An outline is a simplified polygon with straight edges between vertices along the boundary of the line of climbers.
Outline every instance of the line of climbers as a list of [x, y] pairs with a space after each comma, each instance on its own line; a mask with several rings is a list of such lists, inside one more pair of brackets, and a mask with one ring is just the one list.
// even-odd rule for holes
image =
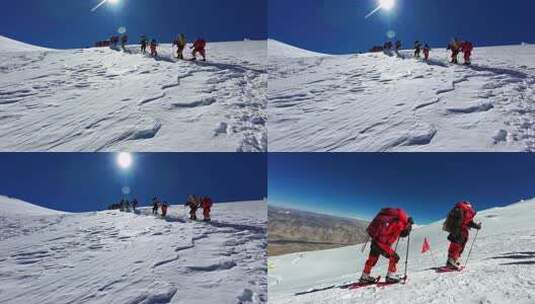
[[[99, 41], [95, 43], [95, 47], [109, 47], [117, 50], [120, 42], [121, 50], [126, 51], [126, 46], [128, 42], [128, 34], [124, 34], [119, 36], [112, 36], [109, 40]], [[149, 55], [153, 57], [158, 57], [158, 50], [159, 44], [156, 39], [150, 39], [145, 35], [140, 36], [140, 49], [142, 54], [147, 54], [147, 49], [151, 50], [150, 51]], [[205, 39], [199, 38], [193, 42], [190, 48], [192, 51], [192, 58], [188, 60], [197, 60], [197, 55], [202, 56], [202, 61], [206, 61], [206, 47], [207, 43]], [[185, 34], [181, 33], [172, 42], [172, 48], [177, 47], [175, 58], [182, 60], [185, 60], [184, 53], [188, 43], [186, 39]]]
[[[471, 58], [474, 47], [473, 43], [467, 40], [464, 41], [457, 38], [453, 38], [448, 45], [447, 50], [451, 50], [451, 63], [458, 64], [458, 57], [461, 52], [464, 54], [464, 65], [471, 65]], [[390, 55], [393, 50], [397, 55], [397, 56], [401, 57], [399, 52], [402, 46], [402, 42], [398, 39], [395, 43], [388, 41], [384, 43], [383, 47], [377, 46], [371, 49], [370, 51], [375, 52], [382, 51]], [[414, 51], [413, 56], [418, 59], [421, 58], [422, 52], [424, 61], [429, 61], [429, 59], [431, 48], [427, 43], [423, 43], [418, 40], [414, 42]]]
[[[211, 221], [211, 210], [213, 206], [213, 200], [209, 197], [200, 197], [193, 195], [189, 195], [186, 201], [185, 206], [190, 207], [189, 214], [191, 220], [197, 220], [197, 213], [198, 209], [203, 208], [203, 221]], [[136, 198], [131, 201], [125, 199], [121, 199], [121, 201], [117, 203], [112, 204], [108, 206], [108, 210], [119, 210], [123, 212], [135, 212], [139, 204]], [[166, 218], [170, 204], [166, 201], [162, 201], [156, 197], [154, 197], [151, 202], [152, 210], [152, 215], [160, 215]]]

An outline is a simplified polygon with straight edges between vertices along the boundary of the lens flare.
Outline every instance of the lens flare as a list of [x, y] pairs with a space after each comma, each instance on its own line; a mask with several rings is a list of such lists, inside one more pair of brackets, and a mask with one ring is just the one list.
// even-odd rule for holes
[[117, 158], [117, 162], [120, 167], [124, 169], [126, 169], [130, 167], [132, 163], [132, 155], [129, 153], [123, 152], [119, 153], [119, 154]]

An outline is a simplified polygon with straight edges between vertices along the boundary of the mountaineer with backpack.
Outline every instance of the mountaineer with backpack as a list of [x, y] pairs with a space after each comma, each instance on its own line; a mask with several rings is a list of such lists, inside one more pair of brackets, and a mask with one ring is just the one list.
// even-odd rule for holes
[[203, 197], [201, 200], [201, 208], [203, 209], [203, 213], [204, 221], [211, 221], [211, 217], [210, 214], [213, 203], [212, 199], [208, 197]]
[[188, 206], [190, 209], [190, 213], [189, 211], [190, 216], [190, 220], [197, 220], [197, 216], [196, 213], [200, 206], [199, 199], [194, 195], [190, 195], [187, 199], [185, 206]]
[[194, 42], [192, 47], [189, 48], [193, 49], [192, 54], [193, 58], [192, 59], [194, 62], [197, 58], [196, 57], [197, 52], [198, 53], [203, 57], [202, 61], [206, 61], [206, 40], [202, 39], [204, 38], [199, 38]]
[[418, 40], [414, 42], [414, 57], [416, 58], [420, 58], [420, 56], [422, 48], [422, 44]]
[[173, 46], [176, 45], [177, 47], [177, 54], [176, 58], [179, 59], [183, 60], [184, 59], [183, 54], [183, 52], [186, 46], [187, 42], [184, 34], [182, 32], [173, 42]]
[[142, 54], [146, 54], [148, 42], [148, 38], [144, 35], [142, 35], [140, 39], [141, 52]]
[[167, 217], [166, 216], [168, 210], [169, 204], [168, 205], [167, 201], [164, 201], [161, 205], [161, 214], [162, 212], [161, 216], [163, 217]]
[[431, 49], [427, 43], [424, 46], [423, 50], [424, 56], [424, 60], [427, 62], [429, 59], [430, 51]]
[[369, 225], [367, 229], [368, 234], [371, 239], [371, 246], [370, 253], [365, 265], [360, 281], [363, 284], [372, 284], [377, 282], [378, 278], [370, 275], [372, 269], [376, 264], [381, 255], [389, 259], [388, 273], [386, 279], [386, 283], [396, 283], [400, 282], [402, 278], [397, 273], [397, 264], [400, 258], [398, 254], [390, 247], [401, 237], [408, 237], [412, 228], [413, 220], [403, 209], [397, 208], [383, 208], [377, 215]]
[[449, 213], [443, 225], [443, 230], [449, 232], [448, 239], [451, 242], [448, 250], [448, 258], [446, 266], [453, 269], [460, 270], [461, 266], [459, 260], [462, 253], [468, 240], [469, 234], [469, 229], [473, 228], [478, 230], [481, 229], [481, 223], [475, 223], [473, 220], [477, 212], [473, 208], [470, 202], [462, 201], [455, 205], [455, 206]]
[[154, 197], [152, 200], [152, 214], [154, 215], [158, 215], [158, 211], [160, 203], [157, 197]]
[[458, 63], [458, 55], [460, 52], [460, 44], [461, 44], [457, 38], [454, 38], [448, 45], [447, 50], [451, 50], [451, 63], [456, 64]]
[[464, 64], [466, 65], [470, 65], [471, 63], [471, 58], [472, 52], [474, 47], [472, 42], [468, 41], [465, 41], [460, 44], [460, 51], [463, 52], [464, 56]]
[[158, 57], [158, 53], [157, 50], [158, 44], [156, 39], [152, 39], [150, 45], [150, 55], [153, 57]]

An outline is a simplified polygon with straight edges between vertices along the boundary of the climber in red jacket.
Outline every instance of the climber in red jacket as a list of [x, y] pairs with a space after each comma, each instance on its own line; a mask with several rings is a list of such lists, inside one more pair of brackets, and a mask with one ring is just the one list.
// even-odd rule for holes
[[192, 60], [196, 60], [197, 59], [196, 56], [197, 53], [201, 54], [203, 62], [204, 61], [206, 61], [206, 49], [205, 51], [206, 46], [206, 42], [204, 39], [200, 38], [194, 42], [192, 47], [190, 48], [193, 49], [192, 56], [193, 56]]
[[364, 270], [360, 279], [360, 283], [374, 283], [378, 279], [370, 275], [372, 269], [376, 264], [380, 255], [389, 259], [388, 273], [386, 278], [386, 282], [391, 283], [398, 283], [402, 278], [396, 274], [397, 270], [397, 264], [400, 258], [398, 254], [390, 247], [401, 237], [408, 237], [412, 228], [413, 221], [402, 208], [383, 208], [369, 225], [367, 231], [371, 239], [371, 247], [369, 256], [365, 264]]
[[468, 240], [470, 228], [481, 229], [481, 223], [475, 223], [473, 220], [477, 212], [473, 208], [470, 202], [462, 201], [455, 205], [455, 207], [450, 211], [446, 220], [443, 225], [443, 230], [449, 232], [448, 239], [451, 242], [448, 250], [448, 260], [446, 264], [447, 267], [458, 269], [460, 268], [460, 264], [459, 260], [462, 253]]
[[463, 41], [460, 46], [460, 50], [464, 53], [464, 64], [466, 65], [470, 65], [471, 63], [471, 58], [472, 52], [474, 48], [472, 42], [468, 41]]
[[204, 197], [201, 202], [201, 208], [203, 209], [203, 213], [204, 221], [211, 221], [210, 213], [213, 205], [213, 203], [212, 199], [208, 197]]

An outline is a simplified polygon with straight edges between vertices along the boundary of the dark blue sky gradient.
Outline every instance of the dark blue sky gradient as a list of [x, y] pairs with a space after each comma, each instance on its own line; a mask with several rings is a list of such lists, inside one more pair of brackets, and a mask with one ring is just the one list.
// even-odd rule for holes
[[103, 5], [95, 13], [89, 11], [102, 0], [18, 0], [14, 1], [2, 1], [2, 18], [0, 18], [0, 34], [12, 38], [33, 44], [56, 48], [72, 48], [90, 46], [94, 41], [105, 39], [116, 33], [119, 27], [125, 26], [133, 42], [137, 43], [141, 34], [145, 34], [160, 41], [169, 42], [180, 32], [184, 32], [189, 40], [202, 36], [209, 41], [231, 41], [248, 39], [266, 39], [267, 35], [267, 0], [211, 0], [195, 1], [173, 0], [122, 0], [117, 6]]
[[364, 153], [346, 154], [331, 153], [309, 154], [282, 154], [273, 153], [268, 156], [268, 190], [269, 204], [274, 205], [342, 216], [353, 216], [370, 219], [383, 207], [403, 207], [415, 218], [417, 223], [428, 223], [445, 217], [453, 204], [461, 200], [470, 200], [477, 210], [506, 205], [535, 196], [535, 154], [512, 153], [508, 154], [496, 153], [402, 153], [368, 154]]
[[368, 50], [372, 45], [382, 45], [387, 38], [386, 33], [390, 30], [395, 31], [406, 47], [411, 47], [415, 40], [425, 41], [436, 47], [445, 47], [450, 39], [455, 36], [473, 41], [476, 46], [493, 45], [518, 44], [522, 42], [535, 42], [535, 20], [534, 16], [535, 1], [527, 0], [467, 0], [463, 1], [445, 0], [398, 0], [395, 8], [389, 12], [381, 11], [367, 19], [363, 17], [379, 5], [376, 0], [268, 0], [269, 36], [274, 39], [311, 50], [329, 53], [351, 53]]
[[116, 154], [104, 153], [0, 153], [0, 195], [10, 196], [53, 209], [74, 212], [100, 210], [122, 198], [122, 188], [126, 183], [132, 190], [130, 198], [135, 197], [144, 205], [148, 204], [149, 200], [156, 196], [171, 203], [183, 203], [188, 194], [207, 195], [211, 197], [217, 202], [251, 200], [263, 199], [266, 195], [266, 158], [265, 154], [247, 153], [140, 153], [134, 154], [133, 166], [125, 172], [117, 167]]

